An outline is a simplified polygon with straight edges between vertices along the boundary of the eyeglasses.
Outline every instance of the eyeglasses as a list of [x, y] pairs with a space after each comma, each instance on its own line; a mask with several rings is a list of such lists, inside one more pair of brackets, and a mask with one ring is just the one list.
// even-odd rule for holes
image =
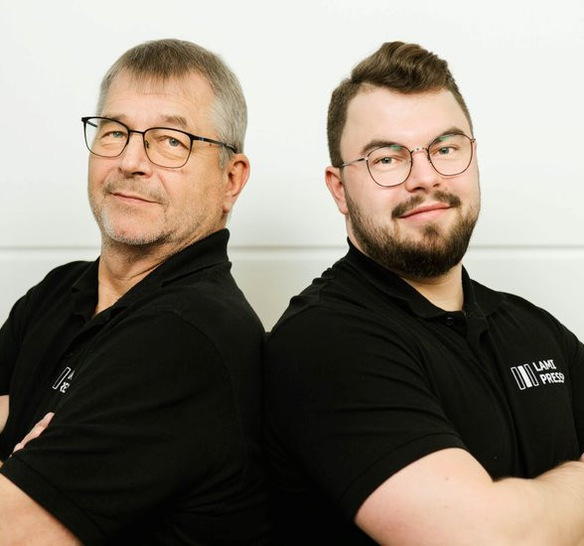
[[96, 156], [111, 158], [120, 156], [128, 145], [132, 133], [142, 135], [144, 147], [147, 157], [153, 164], [167, 168], [179, 168], [185, 165], [190, 156], [194, 141], [200, 141], [222, 146], [237, 154], [235, 147], [216, 140], [191, 134], [181, 130], [163, 127], [154, 127], [143, 131], [133, 130], [120, 121], [104, 117], [83, 117], [84, 133], [85, 142], [89, 151]]
[[413, 161], [413, 154], [424, 150], [428, 160], [436, 172], [443, 176], [455, 176], [461, 174], [467, 170], [472, 160], [475, 139], [462, 134], [447, 134], [434, 139], [427, 147], [418, 147], [411, 150], [401, 145], [393, 144], [376, 148], [369, 152], [366, 156], [341, 164], [339, 168], [343, 168], [362, 161], [366, 162], [369, 173], [375, 183], [383, 187], [390, 187], [399, 185], [405, 182], [411, 173]]

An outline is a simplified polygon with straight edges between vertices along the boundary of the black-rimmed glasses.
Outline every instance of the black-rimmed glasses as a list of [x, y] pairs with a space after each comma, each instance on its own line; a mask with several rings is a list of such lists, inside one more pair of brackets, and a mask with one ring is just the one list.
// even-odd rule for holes
[[199, 136], [177, 129], [162, 127], [154, 127], [141, 131], [131, 129], [120, 121], [104, 117], [81, 117], [84, 127], [84, 136], [86, 145], [89, 151], [96, 156], [111, 158], [120, 156], [127, 146], [132, 132], [142, 136], [146, 155], [153, 164], [167, 168], [179, 168], [185, 165], [190, 156], [194, 141], [206, 142], [227, 148], [237, 154], [236, 147], [210, 138]]
[[411, 150], [404, 146], [396, 144], [378, 147], [370, 151], [366, 156], [341, 164], [340, 169], [359, 162], [365, 162], [371, 177], [376, 184], [383, 187], [390, 187], [400, 185], [406, 181], [411, 172], [413, 161], [413, 154], [424, 150], [428, 160], [436, 172], [443, 176], [455, 176], [461, 174], [467, 170], [472, 160], [475, 139], [462, 134], [447, 134], [434, 139], [427, 147], [418, 147]]

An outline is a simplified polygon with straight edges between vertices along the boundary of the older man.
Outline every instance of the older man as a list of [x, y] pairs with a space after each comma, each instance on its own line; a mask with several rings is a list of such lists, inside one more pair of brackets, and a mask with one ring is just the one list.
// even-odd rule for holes
[[[88, 197], [102, 237], [100, 259], [93, 263], [74, 262], [56, 269], [17, 302], [0, 333], [0, 424], [6, 420], [0, 439], [0, 457], [6, 461], [0, 471], [0, 544], [101, 544], [262, 544], [267, 541], [263, 481], [258, 461], [259, 362], [263, 328], [232, 278], [227, 253], [226, 219], [249, 176], [249, 161], [242, 152], [246, 121], [246, 104], [236, 77], [215, 54], [187, 41], [163, 40], [144, 43], [126, 52], [110, 69], [103, 80], [96, 115], [82, 118], [89, 155]], [[31, 428], [48, 411], [55, 415], [43, 434], [9, 456]]]
[[267, 347], [268, 434], [282, 544], [495, 545], [575, 545], [584, 543], [584, 464], [578, 460], [584, 448], [584, 346], [549, 314], [517, 296], [495, 292], [471, 280], [461, 263], [479, 213], [480, 200], [476, 145], [468, 109], [445, 61], [415, 44], [387, 43], [357, 66], [334, 92], [329, 106], [328, 133], [332, 165], [326, 169], [326, 183], [347, 225], [349, 252], [295, 299], [272, 332]]

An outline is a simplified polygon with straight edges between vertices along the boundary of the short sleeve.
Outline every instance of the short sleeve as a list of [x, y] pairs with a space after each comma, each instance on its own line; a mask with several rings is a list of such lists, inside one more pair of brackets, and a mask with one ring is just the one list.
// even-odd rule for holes
[[85, 542], [90, 544], [111, 536], [130, 520], [142, 517], [159, 506], [163, 499], [179, 497], [187, 489], [200, 505], [216, 502], [218, 493], [237, 488], [243, 457], [242, 437], [228, 372], [216, 348], [204, 333], [177, 314], [169, 311], [131, 317], [84, 348], [77, 357], [82, 360], [82, 365], [48, 429], [39, 438], [17, 453], [3, 466], [2, 472], [30, 496], [43, 505]]
[[367, 496], [395, 472], [415, 460], [434, 451], [448, 447], [464, 447], [463, 442], [447, 418], [420, 365], [421, 358], [416, 352], [416, 343], [407, 341], [408, 333], [398, 328], [380, 338], [378, 326], [371, 325], [367, 317], [346, 319], [341, 313], [312, 308], [284, 323], [269, 336], [266, 351], [268, 434], [276, 444], [285, 445], [291, 456], [318, 482], [329, 498], [351, 519]]

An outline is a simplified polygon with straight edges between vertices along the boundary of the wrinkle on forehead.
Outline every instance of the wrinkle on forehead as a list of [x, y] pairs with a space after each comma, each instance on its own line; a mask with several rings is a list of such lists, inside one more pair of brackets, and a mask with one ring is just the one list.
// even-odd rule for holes
[[[191, 71], [182, 76], [171, 76], [166, 78], [156, 75], [132, 72], [125, 70], [117, 74], [111, 83], [104, 101], [102, 115], [127, 123], [127, 113], [119, 103], [136, 96], [151, 97], [156, 100], [158, 95], [169, 107], [169, 109], [156, 107], [157, 111], [151, 114], [157, 114], [161, 122], [180, 127], [186, 130], [194, 130], [193, 123], [199, 124], [200, 119], [212, 123], [215, 96], [207, 79], [197, 72]], [[177, 111], [171, 106], [173, 103], [184, 106], [188, 109], [181, 108]]]

